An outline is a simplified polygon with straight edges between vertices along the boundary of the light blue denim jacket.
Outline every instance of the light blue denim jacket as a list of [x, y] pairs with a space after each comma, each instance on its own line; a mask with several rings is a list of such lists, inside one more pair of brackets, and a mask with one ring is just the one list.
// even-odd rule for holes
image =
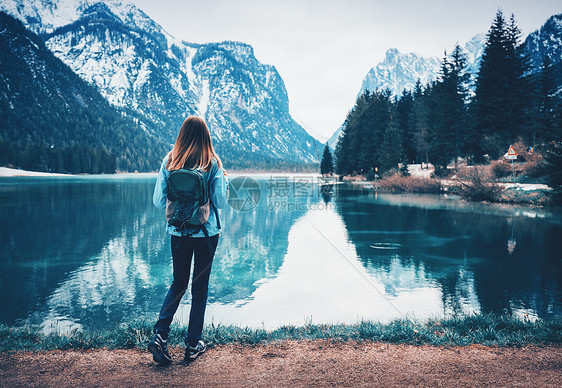
[[[227, 205], [228, 189], [228, 179], [224, 170], [218, 166], [214, 159], [211, 168], [208, 174], [208, 183], [210, 200], [217, 209], [223, 208]], [[169, 154], [163, 160], [157, 179], [153, 196], [153, 202], [155, 206], [161, 209], [166, 209], [167, 192], [168, 190], [167, 183], [170, 172], [165, 167], [167, 163]], [[204, 224], [208, 232], [209, 236], [217, 235], [220, 231], [218, 227], [216, 216], [217, 213], [211, 208], [208, 222]], [[181, 236], [181, 232], [178, 231], [176, 227], [167, 225], [167, 232], [172, 235]], [[192, 235], [192, 237], [204, 237], [203, 230]]]

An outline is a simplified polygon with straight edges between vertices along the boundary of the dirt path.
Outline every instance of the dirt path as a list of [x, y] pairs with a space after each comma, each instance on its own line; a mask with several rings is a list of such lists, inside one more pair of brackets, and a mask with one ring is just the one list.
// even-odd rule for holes
[[442, 347], [399, 345], [375, 343], [333, 343], [325, 341], [289, 342], [251, 347], [236, 345], [221, 346], [210, 350], [189, 366], [180, 361], [183, 349], [173, 349], [174, 363], [168, 367], [158, 367], [153, 363], [149, 354], [136, 350], [103, 350], [0, 353], [0, 387], [28, 386], [195, 386], [199, 387], [262, 386], [266, 387], [301, 386], [478, 386], [485, 385], [539, 387], [558, 386], [562, 380], [562, 347], [491, 348], [477, 345], [466, 347]]

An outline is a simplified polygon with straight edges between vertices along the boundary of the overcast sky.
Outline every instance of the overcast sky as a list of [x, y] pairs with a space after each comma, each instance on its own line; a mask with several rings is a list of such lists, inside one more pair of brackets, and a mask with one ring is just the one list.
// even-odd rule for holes
[[294, 119], [310, 132], [328, 137], [340, 126], [354, 102], [364, 77], [371, 67], [383, 60], [387, 49], [393, 47], [402, 52], [414, 52], [421, 55], [441, 57], [444, 49], [450, 49], [457, 41], [462, 45], [474, 35], [487, 32], [498, 8], [502, 9], [508, 17], [513, 12], [524, 36], [538, 28], [552, 15], [562, 12], [561, 0], [386, 0], [323, 0], [132, 0], [135, 4], [157, 22], [174, 37], [191, 42], [200, 43], [234, 40], [251, 44], [258, 60], [276, 67], [284, 81], [289, 95], [290, 111]]

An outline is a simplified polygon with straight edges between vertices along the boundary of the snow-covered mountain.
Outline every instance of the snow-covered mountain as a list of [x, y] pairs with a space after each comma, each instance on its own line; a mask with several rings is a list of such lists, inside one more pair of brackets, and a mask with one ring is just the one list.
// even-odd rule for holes
[[558, 14], [550, 17], [541, 28], [536, 30], [528, 35], [523, 44], [526, 49], [531, 55], [534, 67], [539, 68], [542, 64], [544, 56], [548, 56], [553, 63], [557, 63], [562, 61], [562, 14]]
[[342, 124], [332, 135], [328, 140], [327, 142], [329, 147], [333, 150], [335, 150], [337, 144], [342, 133], [344, 126], [344, 124]]
[[562, 91], [562, 14], [558, 14], [550, 17], [541, 28], [536, 30], [528, 35], [523, 44], [526, 51], [530, 56], [532, 66], [535, 72], [542, 67], [545, 55], [549, 58], [553, 66], [556, 79], [559, 89], [560, 94]]
[[197, 44], [177, 40], [128, 0], [5, 0], [0, 5], [1, 9], [23, 21], [26, 26], [43, 37], [48, 48], [82, 78], [95, 86], [109, 102], [137, 121], [142, 129], [170, 143], [174, 141], [182, 121], [188, 114], [196, 114], [207, 118], [216, 147], [228, 161], [265, 161], [279, 159], [306, 162], [316, 161], [315, 139], [290, 117], [287, 93], [282, 79], [273, 66], [261, 64], [255, 57], [251, 46], [237, 42]]
[[[386, 89], [390, 90], [392, 96], [398, 96], [402, 93], [404, 89], [413, 90], [418, 79], [424, 85], [437, 79], [439, 72], [442, 58], [434, 57], [423, 57], [413, 53], [401, 53], [395, 48], [389, 48], [386, 53], [385, 59], [370, 69], [364, 79], [360, 90], [359, 95], [363, 94], [366, 90], [372, 91]], [[478, 71], [482, 53], [486, 37], [484, 34], [478, 34], [463, 46], [463, 52], [467, 57], [467, 70], [473, 74]]]
[[[37, 33], [50, 33], [57, 28], [71, 23], [77, 20], [83, 13], [88, 8], [95, 4], [101, 2], [98, 0], [3, 0], [0, 6], [2, 10], [20, 19], [28, 28]], [[125, 0], [105, 0], [103, 1], [120, 20], [129, 27], [135, 27], [146, 31], [151, 30], [156, 31], [163, 29], [151, 19], [142, 11], [135, 7], [131, 1]]]
[[362, 95], [366, 91], [372, 91], [386, 89], [390, 90], [393, 95], [397, 96], [401, 94], [404, 89], [413, 90], [418, 79], [424, 84], [433, 81], [438, 76], [440, 62], [439, 58], [432, 57], [428, 58], [419, 56], [414, 53], [401, 53], [395, 48], [391, 48], [386, 51], [385, 59], [369, 70], [363, 81], [359, 94]]
[[12, 165], [23, 168], [42, 171], [104, 173], [113, 173], [116, 169], [122, 171], [152, 171], [158, 166], [169, 145], [139, 129], [133, 120], [122, 116], [94, 87], [83, 80], [49, 50], [39, 36], [25, 28], [22, 22], [5, 13], [0, 11], [0, 115], [2, 122], [0, 126], [0, 165]]
[[480, 68], [482, 56], [487, 38], [486, 34], [477, 34], [469, 41], [465, 44], [463, 48], [463, 52], [467, 58], [467, 71], [475, 78]]
[[[357, 97], [363, 94], [368, 90], [371, 91], [388, 89], [392, 96], [400, 96], [405, 89], [410, 91], [414, 89], [418, 79], [424, 85], [437, 79], [440, 69], [442, 58], [434, 57], [423, 57], [413, 53], [401, 53], [395, 48], [389, 48], [386, 53], [385, 59], [370, 69], [364, 79]], [[461, 48], [467, 59], [467, 71], [475, 76], [478, 72], [486, 38], [485, 34], [477, 34]], [[329, 146], [334, 149], [342, 133], [343, 127], [343, 123], [334, 133], [328, 141]]]

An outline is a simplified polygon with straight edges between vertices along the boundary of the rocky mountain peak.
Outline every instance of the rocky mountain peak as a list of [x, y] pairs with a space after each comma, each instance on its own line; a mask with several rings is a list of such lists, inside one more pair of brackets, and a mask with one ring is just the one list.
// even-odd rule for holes
[[97, 1], [85, 0], [53, 0], [48, 2], [39, 0], [5, 0], [0, 7], [25, 23], [27, 27], [44, 36], [46, 46], [84, 80], [95, 86], [106, 99], [126, 116], [133, 117], [141, 129], [170, 144], [174, 141], [182, 121], [188, 114], [197, 114], [207, 119], [218, 148], [225, 155], [225, 159], [236, 162], [287, 160], [298, 162], [311, 162], [317, 159], [315, 147], [317, 141], [292, 119], [289, 113], [288, 98], [283, 80], [273, 66], [260, 63], [255, 57], [253, 49], [249, 44], [232, 41], [202, 44], [183, 42], [171, 36], [130, 1], [112, 0]]

